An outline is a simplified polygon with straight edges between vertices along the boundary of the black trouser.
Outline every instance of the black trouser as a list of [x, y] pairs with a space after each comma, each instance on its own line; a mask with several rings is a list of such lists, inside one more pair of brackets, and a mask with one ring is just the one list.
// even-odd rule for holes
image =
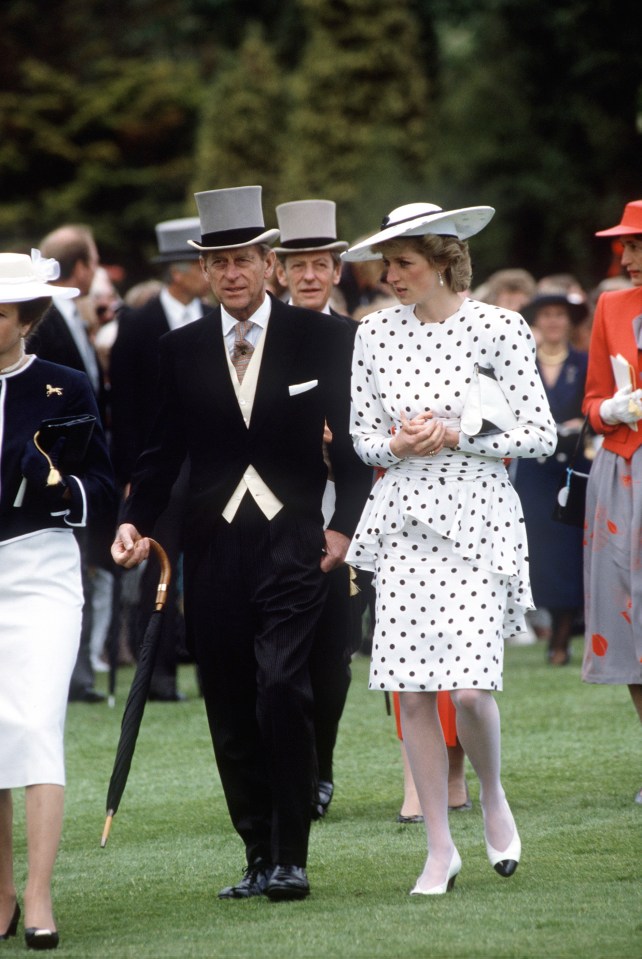
[[333, 782], [333, 755], [340, 721], [346, 701], [351, 680], [350, 662], [352, 653], [360, 646], [360, 627], [361, 599], [359, 595], [350, 596], [350, 571], [348, 566], [343, 565], [328, 573], [328, 592], [316, 629], [313, 647], [310, 658], [310, 671], [314, 701], [314, 716], [315, 740], [319, 780]]
[[232, 822], [245, 843], [249, 863], [260, 857], [276, 863], [305, 866], [307, 857], [314, 762], [312, 699], [308, 662], [316, 625], [325, 597], [328, 579], [319, 568], [324, 538], [321, 524], [283, 510], [269, 523], [247, 493], [231, 525], [221, 518], [208, 544], [185, 551], [185, 607], [188, 632], [200, 670], [205, 704], [217, 762]]

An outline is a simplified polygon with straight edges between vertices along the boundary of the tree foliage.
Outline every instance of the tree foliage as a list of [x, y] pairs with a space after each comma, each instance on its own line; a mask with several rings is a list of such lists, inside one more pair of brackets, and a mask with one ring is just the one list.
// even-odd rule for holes
[[237, 52], [228, 56], [205, 90], [199, 122], [194, 167], [188, 181], [191, 185], [190, 192], [243, 185], [261, 184], [263, 188], [262, 197], [266, 223], [274, 224], [274, 207], [278, 197], [280, 170], [285, 146], [282, 142], [285, 92], [284, 78], [278, 67], [271, 48], [265, 41], [262, 29], [252, 23]]
[[355, 234], [376, 225], [397, 199], [425, 179], [428, 151], [426, 145], [426, 121], [430, 111], [428, 85], [419, 56], [416, 23], [405, 0], [392, 4], [384, 0], [300, 0], [309, 39], [291, 82], [293, 102], [288, 124], [289, 149], [284, 157], [283, 198], [328, 196], [338, 202], [344, 224]]
[[608, 0], [362, 0], [63, 0], [4, 0], [0, 8], [0, 242], [5, 249], [30, 244], [61, 221], [80, 220], [92, 223], [104, 256], [125, 263], [132, 273], [142, 272], [153, 249], [154, 222], [194, 211], [193, 191], [255, 182], [263, 185], [266, 222], [273, 223], [276, 202], [319, 195], [337, 200], [340, 232], [349, 239], [376, 227], [382, 214], [401, 203], [424, 198], [445, 206], [487, 202], [498, 209], [492, 225], [473, 242], [477, 280], [502, 265], [526, 266], [537, 274], [571, 270], [587, 283], [598, 281], [605, 266], [606, 244], [592, 243], [592, 232], [617, 217], [625, 201], [641, 195], [642, 46], [637, 2], [620, 0], [616, 13]]

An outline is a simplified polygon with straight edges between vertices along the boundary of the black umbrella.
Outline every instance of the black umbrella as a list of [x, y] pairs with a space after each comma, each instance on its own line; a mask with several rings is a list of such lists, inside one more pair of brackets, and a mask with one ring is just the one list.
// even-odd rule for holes
[[113, 817], [117, 811], [124, 791], [132, 760], [146, 702], [148, 697], [161, 627], [161, 617], [167, 596], [167, 590], [171, 575], [170, 564], [166, 553], [156, 541], [150, 538], [149, 542], [159, 561], [161, 569], [154, 610], [152, 614], [140, 647], [136, 669], [127, 700], [121, 723], [121, 732], [107, 795], [106, 807], [107, 815], [100, 845], [105, 848], [109, 834]]

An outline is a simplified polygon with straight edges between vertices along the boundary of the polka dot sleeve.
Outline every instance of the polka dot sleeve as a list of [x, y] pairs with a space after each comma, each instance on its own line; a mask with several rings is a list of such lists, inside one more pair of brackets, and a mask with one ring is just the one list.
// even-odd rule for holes
[[359, 457], [367, 464], [374, 467], [387, 468], [401, 461], [389, 450], [394, 421], [383, 405], [382, 397], [375, 370], [376, 358], [369, 353], [369, 319], [367, 316], [362, 322], [356, 336], [352, 367], [351, 433], [355, 449]]
[[515, 427], [505, 432], [473, 437], [460, 433], [459, 448], [463, 451], [492, 457], [533, 458], [552, 455], [557, 444], [557, 431], [535, 361], [535, 343], [529, 327], [520, 314], [491, 307], [479, 310], [482, 326], [480, 338], [479, 364], [491, 367], [518, 421]]

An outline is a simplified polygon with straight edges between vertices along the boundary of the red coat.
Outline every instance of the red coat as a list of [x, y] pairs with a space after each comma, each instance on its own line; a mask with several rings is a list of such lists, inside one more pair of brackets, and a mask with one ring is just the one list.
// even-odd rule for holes
[[619, 353], [630, 363], [635, 376], [635, 388], [642, 388], [642, 368], [633, 323], [634, 319], [640, 315], [642, 324], [642, 287], [604, 293], [598, 299], [591, 336], [583, 412], [589, 415], [591, 425], [596, 432], [604, 434], [604, 448], [629, 459], [642, 443], [642, 420], [637, 433], [626, 424], [608, 425], [601, 418], [599, 412], [601, 403], [615, 393], [616, 389], [610, 358]]

